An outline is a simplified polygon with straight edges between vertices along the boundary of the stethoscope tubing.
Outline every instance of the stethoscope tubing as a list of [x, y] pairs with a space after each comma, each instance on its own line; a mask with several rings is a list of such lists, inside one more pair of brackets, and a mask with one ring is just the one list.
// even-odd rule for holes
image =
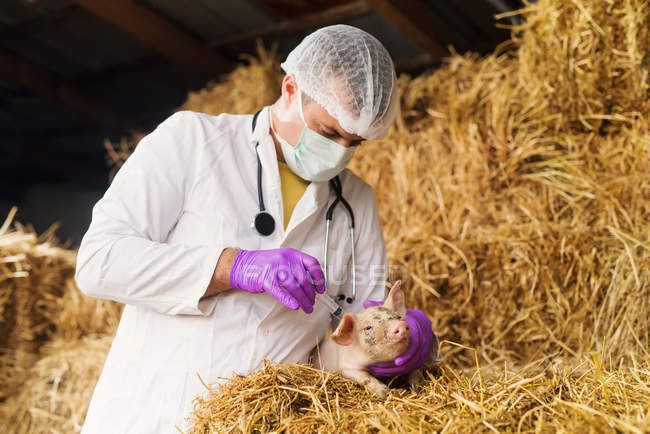
[[[351, 297], [347, 297], [343, 294], [338, 295], [338, 300], [346, 300], [347, 303], [352, 303], [356, 298], [356, 268], [354, 242], [354, 236], [355, 222], [353, 210], [342, 194], [342, 185], [338, 175], [329, 180], [329, 185], [337, 197], [328, 208], [326, 214], [326, 227], [323, 251], [323, 269], [326, 285], [327, 282], [329, 231], [334, 209], [340, 202], [348, 215], [348, 219], [350, 238], [350, 245], [352, 268], [352, 293]], [[259, 211], [254, 218], [252, 226], [263, 236], [267, 236], [274, 232], [275, 222], [272, 216], [265, 209], [262, 188], [262, 171], [261, 160], [258, 152], [259, 140], [255, 144], [255, 149], [257, 160], [257, 178], [258, 200]], [[261, 109], [253, 116], [252, 128], [254, 134], [257, 118]]]

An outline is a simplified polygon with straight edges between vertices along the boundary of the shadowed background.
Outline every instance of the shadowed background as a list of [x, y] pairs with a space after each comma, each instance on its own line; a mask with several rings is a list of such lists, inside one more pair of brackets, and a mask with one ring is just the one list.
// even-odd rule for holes
[[118, 140], [122, 136], [150, 131], [183, 103], [188, 92], [202, 88], [206, 82], [232, 70], [245, 53], [255, 53], [255, 39], [260, 38], [266, 47], [277, 44], [278, 58], [282, 59], [308, 33], [324, 25], [344, 23], [360, 27], [380, 39], [396, 61], [398, 71], [418, 72], [438, 65], [450, 46], [461, 53], [467, 50], [487, 52], [508, 37], [508, 31], [494, 27], [493, 14], [520, 7], [520, 0], [460, 0], [439, 2], [431, 0], [386, 1], [312, 0], [196, 0], [179, 2], [174, 0], [3, 0], [0, 6], [0, 216], [5, 217], [13, 204], [19, 207], [17, 219], [42, 231], [55, 221], [61, 222], [56, 234], [76, 247], [89, 224], [91, 207], [109, 186], [104, 139]]

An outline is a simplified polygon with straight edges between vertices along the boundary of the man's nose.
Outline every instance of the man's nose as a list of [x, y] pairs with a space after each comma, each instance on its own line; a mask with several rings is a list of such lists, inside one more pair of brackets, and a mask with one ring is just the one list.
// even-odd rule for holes
[[334, 141], [343, 146], [347, 148], [350, 147], [354, 147], [359, 145], [360, 143], [355, 142], [357, 141], [348, 140], [343, 138], [339, 138]]
[[342, 139], [344, 138], [340, 138], [333, 140], [340, 145], [347, 148], [351, 146], [352, 142], [350, 140]]

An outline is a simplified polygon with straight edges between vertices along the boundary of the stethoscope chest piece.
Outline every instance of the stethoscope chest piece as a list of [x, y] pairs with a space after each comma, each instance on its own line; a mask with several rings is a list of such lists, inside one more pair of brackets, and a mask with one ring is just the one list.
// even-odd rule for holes
[[[273, 233], [275, 228], [275, 221], [271, 214], [265, 210], [262, 189], [262, 169], [261, 162], [258, 151], [259, 142], [255, 143], [255, 148], [257, 163], [257, 183], [259, 207], [259, 211], [255, 216], [251, 226], [263, 236], [267, 236]], [[257, 118], [261, 110], [260, 110], [253, 116], [252, 127], [252, 131], [254, 135]]]
[[265, 211], [261, 211], [256, 214], [253, 222], [252, 227], [258, 231], [262, 235], [267, 236], [273, 233], [275, 227], [275, 223], [274, 219], [271, 214]]
[[[349, 305], [356, 299], [356, 276], [355, 271], [356, 267], [354, 245], [355, 235], [354, 231], [355, 227], [354, 216], [353, 210], [342, 194], [342, 187], [340, 178], [337, 176], [329, 180], [330, 188], [334, 191], [336, 198], [328, 208], [326, 214], [326, 226], [324, 243], [323, 248], [323, 271], [326, 283], [327, 281], [328, 258], [327, 256], [330, 226], [332, 219], [334, 210], [337, 204], [341, 203], [347, 212], [349, 219], [350, 243], [351, 257], [352, 267], [351, 271], [352, 293], [351, 297], [346, 297], [342, 294], [338, 295], [339, 302], [345, 300]], [[259, 140], [255, 144], [255, 149], [257, 164], [257, 185], [259, 212], [257, 212], [251, 226], [259, 233], [265, 237], [273, 233], [275, 228], [275, 221], [271, 214], [265, 210], [262, 188], [262, 169], [261, 160], [258, 152]], [[334, 310], [334, 316], [341, 315], [341, 307], [337, 305], [336, 301], [332, 300]], [[253, 116], [252, 125], [252, 132], [254, 136], [257, 118], [261, 110], [260, 110]]]

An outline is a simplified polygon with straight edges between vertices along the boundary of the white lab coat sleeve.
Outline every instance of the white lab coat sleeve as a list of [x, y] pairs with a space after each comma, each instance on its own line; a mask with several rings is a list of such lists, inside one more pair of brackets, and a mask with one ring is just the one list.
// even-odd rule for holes
[[93, 207], [91, 223], [81, 242], [77, 257], [75, 279], [81, 291], [90, 296], [149, 308], [158, 312], [172, 315], [179, 314], [208, 315], [213, 311], [216, 301], [214, 296], [200, 301], [208, 286], [224, 246], [169, 244], [165, 242], [182, 213], [185, 200], [197, 177], [205, 142], [195, 114], [188, 111], [173, 114], [139, 142], [135, 150], [119, 170], [104, 195]]
[[[383, 300], [384, 298], [387, 269], [386, 246], [382, 231], [375, 192], [372, 187], [364, 182], [361, 189], [361, 212], [359, 216], [355, 215], [355, 250], [357, 297], [348, 311], [359, 312], [364, 309], [363, 302], [369, 299], [374, 300]], [[343, 294], [351, 294], [351, 273], [344, 284]]]

